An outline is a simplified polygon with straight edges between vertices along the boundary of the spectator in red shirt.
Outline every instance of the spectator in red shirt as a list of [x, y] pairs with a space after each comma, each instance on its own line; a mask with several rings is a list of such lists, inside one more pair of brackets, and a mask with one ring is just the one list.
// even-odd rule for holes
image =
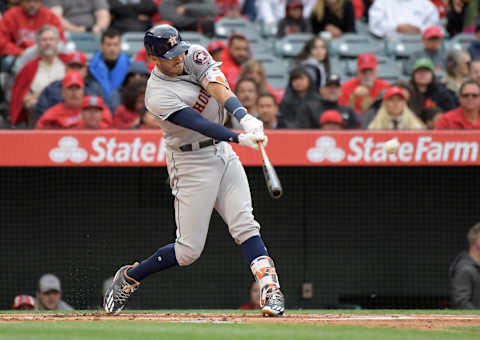
[[240, 17], [241, 17], [241, 11], [240, 6], [238, 2], [238, 0], [215, 0], [216, 4], [217, 12], [216, 20], [218, 20], [223, 17], [235, 18]]
[[371, 53], [364, 53], [357, 58], [357, 77], [354, 78], [346, 82], [342, 85], [342, 95], [339, 100], [340, 105], [352, 107], [357, 113], [363, 114], [372, 104], [382, 90], [389, 86], [389, 83], [384, 80], [377, 78], [377, 69], [378, 63], [376, 57]]
[[437, 122], [434, 129], [480, 129], [480, 86], [475, 80], [467, 80], [460, 86], [459, 97], [460, 105], [459, 107], [444, 114]]
[[239, 309], [244, 310], [249, 310], [260, 309], [260, 289], [258, 283], [255, 281], [253, 281], [250, 286], [249, 293], [250, 300], [239, 307]]
[[115, 112], [113, 120], [113, 124], [115, 128], [125, 129], [138, 128], [141, 122], [141, 118], [145, 113], [145, 107], [144, 100], [147, 80], [143, 79], [137, 79], [128, 84], [123, 91], [122, 100], [123, 104], [119, 106]]
[[[83, 129], [103, 129], [111, 127], [111, 116], [106, 115], [106, 111], [109, 109], [105, 105], [101, 97], [95, 96], [85, 96], [82, 101], [80, 114], [81, 118], [78, 128]], [[106, 119], [104, 121], [104, 115]]]
[[322, 130], [342, 130], [344, 129], [346, 124], [343, 118], [339, 112], [335, 110], [327, 110], [320, 115], [319, 120], [319, 128]]
[[26, 48], [35, 44], [37, 31], [42, 27], [46, 25], [54, 26], [58, 29], [61, 39], [64, 39], [63, 30], [60, 20], [52, 11], [47, 8], [42, 6], [42, 0], [22, 0], [20, 6], [14, 7], [5, 12], [0, 21], [0, 55], [8, 55], [19, 56]]
[[25, 121], [27, 121], [29, 125], [33, 125], [35, 118], [35, 109], [38, 98], [43, 89], [55, 80], [62, 79], [65, 73], [65, 63], [68, 56], [57, 52], [59, 41], [59, 34], [57, 28], [49, 25], [44, 25], [37, 33], [37, 42], [39, 49], [40, 56], [27, 63], [18, 73], [16, 77], [11, 91], [10, 116], [12, 125], [16, 125]]
[[228, 43], [228, 47], [222, 51], [221, 58], [223, 63], [220, 68], [227, 80], [229, 84], [230, 88], [234, 89], [240, 73], [243, 64], [251, 58], [250, 46], [247, 38], [243, 34], [235, 33], [229, 36]]
[[[37, 122], [36, 127], [38, 129], [71, 128], [77, 128], [82, 126], [82, 119], [80, 114], [82, 103], [84, 96], [84, 82], [81, 74], [75, 71], [70, 71], [65, 76], [62, 82], [62, 92], [63, 102], [55, 105], [47, 110], [40, 118]], [[111, 114], [108, 108], [104, 106], [102, 117], [103, 124], [110, 127], [112, 120]]]
[[213, 40], [208, 44], [207, 49], [210, 54], [215, 61], [220, 62], [222, 61], [221, 56], [222, 52], [225, 48], [226, 47], [224, 43], [220, 40]]
[[17, 295], [14, 299], [14, 303], [12, 307], [12, 309], [17, 310], [34, 310], [35, 304], [34, 298], [32, 296], [28, 295]]
[[133, 60], [134, 61], [140, 61], [144, 62], [147, 67], [147, 69], [151, 72], [155, 66], [155, 63], [151, 61], [147, 53], [145, 48], [142, 48], [135, 56]]

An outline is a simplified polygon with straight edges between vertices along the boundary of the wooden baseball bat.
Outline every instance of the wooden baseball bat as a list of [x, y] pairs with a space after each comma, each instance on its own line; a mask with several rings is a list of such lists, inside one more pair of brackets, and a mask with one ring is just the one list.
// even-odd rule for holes
[[263, 162], [263, 170], [266, 183], [270, 196], [275, 199], [279, 198], [283, 195], [283, 190], [279, 179], [274, 168], [269, 159], [263, 146], [263, 142], [259, 142], [258, 144], [262, 156]]

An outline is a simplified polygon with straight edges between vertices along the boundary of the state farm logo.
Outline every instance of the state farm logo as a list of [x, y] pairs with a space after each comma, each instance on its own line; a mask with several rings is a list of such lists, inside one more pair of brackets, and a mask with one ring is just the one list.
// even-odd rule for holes
[[432, 164], [467, 163], [478, 162], [479, 156], [479, 143], [474, 140], [460, 140], [442, 139], [442, 137], [428, 136], [414, 136], [414, 138], [401, 138], [400, 144], [397, 152], [390, 154], [387, 153], [384, 147], [384, 142], [393, 136], [347, 135], [337, 135], [336, 139], [331, 136], [323, 136], [316, 139], [315, 146], [308, 149], [306, 153], [307, 159], [313, 163], [319, 163], [324, 162], [348, 164], [373, 164], [377, 163], [390, 164]]
[[69, 160], [74, 163], [79, 163], [83, 162], [87, 159], [88, 155], [87, 151], [79, 146], [79, 142], [76, 138], [69, 136], [63, 136], [58, 142], [58, 147], [54, 148], [49, 152], [49, 156], [51, 160], [57, 163], [63, 163]]
[[75, 137], [69, 136], [64, 136], [59, 139], [57, 146], [50, 150], [49, 155], [50, 159], [56, 163], [63, 163], [70, 161], [73, 163], [92, 163], [96, 164], [101, 163], [117, 164], [160, 163], [164, 162], [166, 153], [166, 144], [164, 138], [151, 137], [144, 141], [141, 137], [129, 138], [125, 141], [118, 141], [116, 137], [97, 136], [89, 141], [83, 140], [82, 143], [86, 148], [79, 147], [79, 142]]
[[335, 139], [329, 136], [324, 136], [317, 139], [316, 142], [315, 147], [311, 148], [307, 151], [307, 157], [310, 161], [315, 162], [321, 162], [325, 160], [335, 163], [342, 161], [345, 157], [345, 152], [342, 148], [337, 147]]

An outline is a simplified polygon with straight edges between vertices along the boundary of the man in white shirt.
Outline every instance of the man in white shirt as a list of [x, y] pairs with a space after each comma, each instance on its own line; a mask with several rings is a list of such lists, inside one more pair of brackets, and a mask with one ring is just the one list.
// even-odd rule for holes
[[421, 34], [428, 26], [439, 25], [439, 15], [435, 6], [428, 0], [375, 0], [369, 11], [369, 31], [377, 37], [386, 38], [394, 37], [400, 34]]

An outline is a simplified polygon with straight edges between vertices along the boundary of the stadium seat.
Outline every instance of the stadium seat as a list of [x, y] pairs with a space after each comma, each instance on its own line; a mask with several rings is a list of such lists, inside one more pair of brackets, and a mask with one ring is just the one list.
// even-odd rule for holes
[[126, 32], [128, 33], [124, 33], [121, 37], [121, 46], [122, 52], [123, 52], [130, 57], [134, 56], [140, 50], [144, 47], [144, 37], [145, 33], [143, 32]]
[[380, 41], [363, 34], [356, 34], [348, 33], [335, 40], [331, 44], [331, 54], [337, 56], [342, 59], [343, 58], [355, 58], [364, 53], [369, 52], [377, 55], [384, 55], [384, 45], [383, 41]]
[[273, 88], [286, 88], [288, 81], [288, 66], [284, 60], [278, 58], [272, 57], [274, 58], [268, 59], [269, 58], [257, 59], [257, 60], [261, 61], [264, 67], [267, 80]]
[[68, 42], [67, 45], [70, 48], [74, 50], [82, 51], [90, 61], [94, 54], [98, 49], [100, 44], [100, 40], [98, 36], [92, 33], [84, 32], [86, 33], [67, 33], [66, 36]]
[[422, 37], [419, 33], [418, 35], [410, 35], [400, 36], [396, 38], [391, 39], [387, 39], [385, 42], [386, 54], [396, 59], [400, 59], [407, 58], [413, 53], [423, 49]]
[[447, 45], [449, 50], [452, 49], [462, 49], [466, 50], [470, 46], [472, 42], [477, 40], [475, 35], [473, 34], [469, 34], [461, 33], [463, 34], [458, 34], [448, 41]]
[[215, 23], [215, 36], [219, 38], [227, 38], [230, 34], [235, 33], [239, 33], [247, 35], [250, 32], [256, 32], [259, 36], [259, 33], [254, 24], [251, 23], [247, 20], [242, 18], [230, 18], [224, 17]]
[[210, 41], [207, 37], [200, 33], [193, 31], [181, 31], [180, 34], [183, 40], [193, 44], [197, 44], [202, 46], [206, 48]]
[[272, 24], [262, 23], [261, 26], [261, 31], [262, 35], [266, 38], [275, 38], [278, 30], [278, 25], [276, 24]]
[[309, 33], [294, 33], [288, 35], [281, 39], [275, 42], [275, 51], [278, 56], [287, 57], [294, 57], [298, 55], [304, 47], [305, 43], [313, 37], [313, 34]]
[[330, 73], [336, 74], [340, 76], [343, 82], [345, 80], [344, 77], [346, 76], [345, 71], [346, 71], [346, 67], [345, 63], [341, 60], [335, 57], [330, 57], [329, 62], [330, 60]]

